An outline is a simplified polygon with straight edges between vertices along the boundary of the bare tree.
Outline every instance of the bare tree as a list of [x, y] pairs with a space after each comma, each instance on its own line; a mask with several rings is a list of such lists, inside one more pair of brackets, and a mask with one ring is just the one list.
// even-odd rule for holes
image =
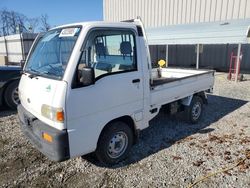
[[8, 20], [7, 15], [7, 11], [3, 9], [3, 10], [0, 11], [0, 23], [1, 27], [0, 34], [2, 35], [6, 35], [8, 32], [8, 27], [7, 18]]
[[29, 32], [34, 33], [35, 33], [36, 29], [39, 24], [39, 18], [29, 18], [27, 19], [28, 27]]
[[40, 19], [41, 21], [41, 25], [40, 30], [43, 32], [45, 32], [49, 30], [51, 26], [50, 25], [48, 22], [48, 15], [47, 14], [43, 14], [43, 16], [42, 14]]
[[[10, 11], [6, 9], [1, 9], [0, 12], [0, 36], [4, 35], [17, 34], [15, 33], [29, 32], [33, 33], [37, 31], [37, 30], [41, 30], [43, 32], [48, 31], [50, 28], [51, 27], [48, 21], [48, 15], [46, 14], [41, 15], [41, 17], [39, 18], [28, 18], [24, 15], [20, 13], [14, 11]], [[40, 26], [40, 28], [37, 27]]]
[[1, 35], [6, 35], [15, 34], [20, 32], [27, 31], [26, 26], [25, 28], [25, 23], [27, 19], [24, 15], [14, 11], [9, 11], [5, 9], [4, 9], [0, 11], [0, 21]]

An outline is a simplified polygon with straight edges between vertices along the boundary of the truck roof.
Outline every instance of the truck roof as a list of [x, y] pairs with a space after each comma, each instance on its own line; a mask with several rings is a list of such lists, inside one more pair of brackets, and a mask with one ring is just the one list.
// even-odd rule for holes
[[80, 22], [68, 24], [62, 25], [52, 28], [53, 29], [65, 27], [75, 26], [79, 26], [79, 25], [84, 27], [89, 26], [95, 26], [112, 27], [122, 27], [126, 26], [127, 27], [132, 27], [137, 25], [133, 22], [114, 22], [98, 21], [90, 21], [88, 22]]

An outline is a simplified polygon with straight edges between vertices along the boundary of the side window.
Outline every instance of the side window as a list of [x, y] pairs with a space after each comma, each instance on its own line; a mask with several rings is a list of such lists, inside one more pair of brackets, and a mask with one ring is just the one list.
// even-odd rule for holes
[[80, 70], [84, 67], [93, 67], [95, 74], [95, 78], [97, 79], [104, 76], [108, 76], [110, 74], [116, 73], [120, 73], [137, 70], [136, 55], [135, 36], [132, 31], [109, 31], [107, 30], [103, 31], [97, 30], [99, 31], [94, 31], [89, 35], [88, 39], [85, 43], [78, 67], [78, 70]]

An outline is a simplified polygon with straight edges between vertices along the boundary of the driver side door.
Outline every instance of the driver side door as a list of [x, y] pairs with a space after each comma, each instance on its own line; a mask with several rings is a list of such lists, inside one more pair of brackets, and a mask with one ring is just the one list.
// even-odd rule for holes
[[[142, 121], [143, 97], [142, 72], [140, 66], [137, 61], [136, 34], [132, 29], [115, 29], [113, 30], [108, 28], [106, 29], [97, 29], [90, 32], [84, 46], [82, 54], [77, 67], [79, 73], [83, 67], [91, 67], [94, 69], [95, 77], [95, 84], [88, 86], [82, 86], [79, 80], [81, 79], [81, 75], [77, 74], [75, 78], [76, 82], [73, 88], [68, 94], [66, 103], [67, 111], [67, 128], [69, 131], [69, 144], [73, 146], [70, 152], [72, 157], [82, 151], [83, 153], [94, 151], [98, 140], [99, 135], [105, 125], [110, 121], [116, 118], [127, 115], [133, 117], [137, 117], [137, 121]], [[84, 142], [80, 141], [84, 138]], [[84, 152], [82, 150], [84, 147]]]

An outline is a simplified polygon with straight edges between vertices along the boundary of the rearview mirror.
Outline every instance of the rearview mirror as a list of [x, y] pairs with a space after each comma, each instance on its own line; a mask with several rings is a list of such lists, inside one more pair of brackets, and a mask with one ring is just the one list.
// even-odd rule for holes
[[93, 68], [89, 68], [84, 67], [84, 69], [83, 67], [81, 71], [80, 82], [84, 85], [82, 86], [86, 86], [94, 84], [95, 80], [94, 70]]

